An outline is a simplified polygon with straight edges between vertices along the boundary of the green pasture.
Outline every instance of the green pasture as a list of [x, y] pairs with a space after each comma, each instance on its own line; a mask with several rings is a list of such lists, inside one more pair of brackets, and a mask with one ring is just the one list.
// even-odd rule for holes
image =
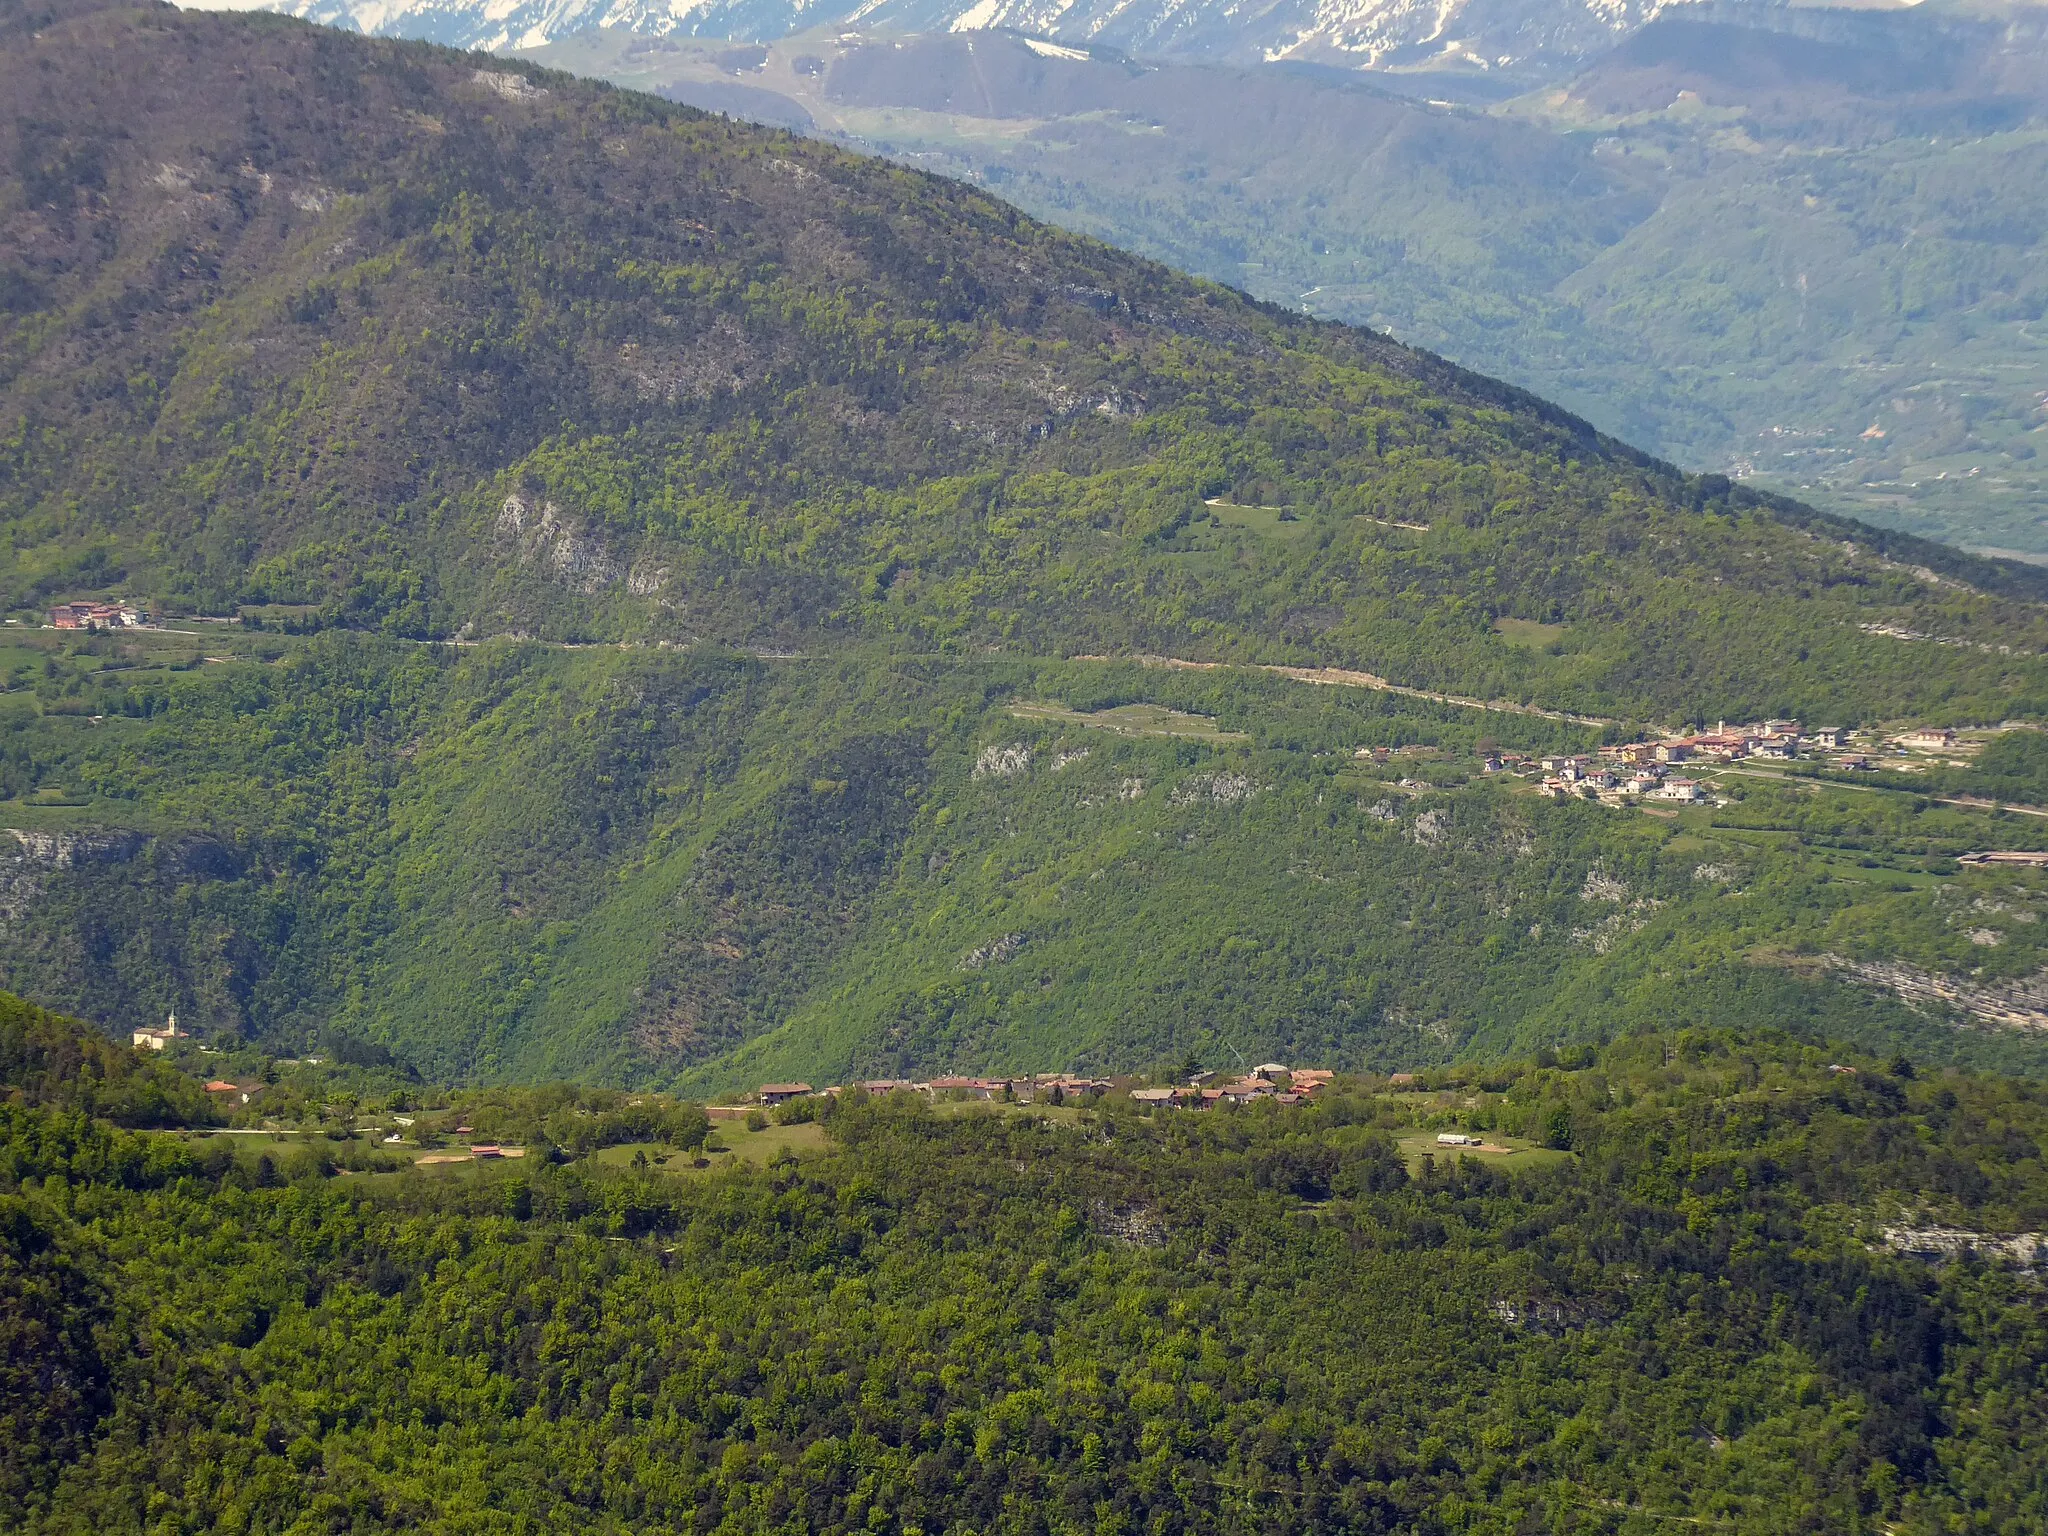
[[[743, 1121], [720, 1118], [713, 1121], [710, 1135], [702, 1151], [693, 1152], [658, 1143], [634, 1142], [604, 1148], [592, 1154], [591, 1161], [602, 1167], [617, 1169], [643, 1166], [669, 1173], [695, 1173], [743, 1164], [764, 1168], [786, 1155], [802, 1156], [823, 1151], [828, 1143], [823, 1126], [813, 1123], [790, 1125], [770, 1124], [758, 1131], [749, 1130]], [[694, 1166], [699, 1156], [708, 1164], [703, 1171]]]
[[1495, 619], [1492, 629], [1510, 644], [1532, 650], [1541, 651], [1560, 641], [1565, 633], [1567, 626], [1508, 617]]
[[1247, 733], [1221, 730], [1212, 717], [1187, 713], [1163, 705], [1144, 703], [1123, 705], [1088, 713], [1055, 703], [1021, 702], [1011, 705], [1011, 713], [1019, 718], [1113, 732], [1127, 736], [1183, 737], [1218, 742], [1243, 742], [1251, 739]]
[[1241, 529], [1265, 537], [1287, 540], [1299, 539], [1311, 529], [1312, 523], [1300, 515], [1295, 509], [1268, 505], [1244, 505], [1212, 500], [1205, 506], [1212, 523], [1222, 528]]
[[1542, 1147], [1531, 1140], [1490, 1132], [1472, 1132], [1483, 1137], [1488, 1149], [1439, 1145], [1436, 1140], [1439, 1131], [1433, 1130], [1397, 1134], [1395, 1143], [1412, 1176], [1420, 1172], [1425, 1157], [1434, 1157], [1440, 1166], [1447, 1160], [1468, 1158], [1484, 1164], [1515, 1169], [1539, 1167], [1571, 1160], [1571, 1153]]

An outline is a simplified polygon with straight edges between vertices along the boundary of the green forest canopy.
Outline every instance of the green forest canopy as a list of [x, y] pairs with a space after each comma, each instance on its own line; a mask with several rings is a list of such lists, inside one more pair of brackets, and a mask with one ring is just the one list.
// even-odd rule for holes
[[[0, 1519], [15, 1530], [892, 1531], [1652, 1532], [1680, 1520], [1743, 1533], [1850, 1530], [2031, 1532], [2048, 1513], [2038, 1445], [2048, 1425], [2039, 1273], [1996, 1255], [1931, 1264], [1889, 1231], [1945, 1228], [1966, 1245], [2048, 1226], [2048, 1106], [2038, 1085], [1828, 1050], [1764, 1030], [1645, 1033], [1558, 1064], [1440, 1073], [1412, 1093], [1354, 1078], [1312, 1106], [1139, 1115], [1114, 1098], [1087, 1112], [841, 1101], [822, 1151], [765, 1169], [607, 1168], [591, 1160], [335, 1176], [332, 1160], [280, 1160], [273, 1145], [127, 1131], [21, 1094], [0, 1106]], [[1448, 1126], [1549, 1139], [1570, 1152], [1485, 1161], [1402, 1149]]]

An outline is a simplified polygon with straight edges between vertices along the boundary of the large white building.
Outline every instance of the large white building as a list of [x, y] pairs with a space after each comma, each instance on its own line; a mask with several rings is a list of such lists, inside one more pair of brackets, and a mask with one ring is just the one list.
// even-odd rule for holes
[[160, 1029], [142, 1028], [134, 1030], [132, 1034], [132, 1043], [135, 1048], [162, 1051], [173, 1041], [190, 1038], [190, 1033], [180, 1030], [174, 1010], [168, 1016], [165, 1026]]

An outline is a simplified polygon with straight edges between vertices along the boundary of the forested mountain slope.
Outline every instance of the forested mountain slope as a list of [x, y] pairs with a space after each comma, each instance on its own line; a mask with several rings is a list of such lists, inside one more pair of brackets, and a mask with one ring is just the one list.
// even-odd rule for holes
[[[2035, 1059], [2036, 875], [1957, 867], [1957, 853], [2038, 845], [2032, 822], [1890, 791], [1742, 781], [1684, 822], [1548, 801], [1475, 773], [1483, 741], [1551, 751], [1661, 723], [1793, 714], [1823, 724], [2031, 722], [2048, 713], [2041, 573], [1843, 524], [1655, 464], [1536, 400], [1375, 336], [1281, 312], [1038, 224], [973, 189], [584, 81], [280, 20], [74, 4], [12, 12], [0, 47], [7, 314], [0, 324], [0, 519], [16, 613], [95, 592], [268, 625], [77, 638], [15, 630], [5, 648], [1, 971], [14, 988], [118, 1027], [180, 1016], [223, 1034], [374, 1045], [444, 1079], [553, 1074], [635, 1083], [973, 1064], [1044, 1068], [1289, 1049], [1387, 1067], [1744, 1010], [1973, 1059]], [[1466, 701], [1140, 664], [1146, 655], [1351, 668]], [[1102, 709], [1151, 705], [1135, 730]]]
[[[275, 20], [70, 5], [19, 21], [5, 37], [7, 315], [0, 330], [0, 524], [15, 553], [6, 597], [23, 607], [117, 583], [160, 606], [298, 605], [397, 633], [802, 641], [805, 636], [901, 636], [920, 646], [1268, 654], [1640, 719], [1764, 708], [2007, 714], [2041, 669], [2042, 611], [1971, 590], [2038, 597], [2042, 576], [1906, 541], [1891, 565], [1850, 525], [1795, 526], [1719, 481], [1680, 478], [1524, 396], [1363, 332], [1286, 315], [1037, 224], [973, 190], [599, 86]], [[1566, 685], [1489, 630], [1498, 615], [1570, 623], [1584, 658]], [[2006, 652], [1871, 643], [1866, 623], [2006, 647]], [[1231, 506], [1280, 506], [1293, 521], [1248, 540], [1228, 527]]]
[[[2022, 1535], [2048, 1517], [2041, 1293], [2048, 1110], [2038, 1086], [1831, 1053], [1761, 1030], [1642, 1035], [1565, 1063], [1435, 1075], [1413, 1093], [1355, 1080], [1301, 1107], [1137, 1115], [1127, 1099], [1087, 1110], [842, 1101], [806, 1155], [703, 1171], [651, 1144], [635, 1168], [588, 1157], [324, 1176], [350, 1147], [335, 1121], [306, 1142], [148, 1135], [0, 1100], [0, 1524], [22, 1532], [281, 1531], [964, 1529], [1029, 1536], [1054, 1530], [1640, 1536], [1680, 1524], [1760, 1536], [1828, 1530]], [[1466, 1156], [1434, 1145], [1452, 1127], [1526, 1150]]]

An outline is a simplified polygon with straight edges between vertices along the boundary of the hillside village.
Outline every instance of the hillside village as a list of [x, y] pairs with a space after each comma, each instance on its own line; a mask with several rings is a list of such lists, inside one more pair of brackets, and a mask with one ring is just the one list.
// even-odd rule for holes
[[1708, 801], [1711, 787], [1695, 776], [1700, 770], [1752, 761], [1767, 763], [1803, 762], [1846, 772], [1890, 771], [1923, 772], [1937, 759], [1949, 766], [1967, 766], [1947, 754], [1975, 752], [1977, 744], [1961, 742], [1954, 728], [1917, 727], [1852, 746], [1853, 732], [1845, 727], [1806, 728], [1797, 720], [1775, 719], [1735, 726], [1720, 721], [1712, 731], [1601, 747], [1596, 752], [1535, 757], [1495, 752], [1483, 756], [1482, 772], [1537, 778], [1537, 791], [1553, 799], [1582, 797], [1617, 806], [1646, 801], [1685, 805]]
[[[1037, 1103], [1058, 1106], [1072, 1101], [1091, 1102], [1121, 1088], [1133, 1103], [1158, 1109], [1179, 1108], [1201, 1109], [1267, 1100], [1283, 1105], [1301, 1104], [1328, 1088], [1335, 1075], [1331, 1070], [1265, 1063], [1231, 1081], [1219, 1081], [1219, 1073], [1199, 1073], [1184, 1086], [1135, 1087], [1117, 1079], [1058, 1074], [1004, 1077], [940, 1076], [927, 1081], [876, 1079], [818, 1089], [806, 1083], [770, 1083], [761, 1085], [753, 1096], [753, 1106], [774, 1107], [805, 1099], [835, 1098], [856, 1091], [875, 1096], [916, 1093], [935, 1100]], [[746, 1114], [752, 1105], [712, 1106], [712, 1114]]]

